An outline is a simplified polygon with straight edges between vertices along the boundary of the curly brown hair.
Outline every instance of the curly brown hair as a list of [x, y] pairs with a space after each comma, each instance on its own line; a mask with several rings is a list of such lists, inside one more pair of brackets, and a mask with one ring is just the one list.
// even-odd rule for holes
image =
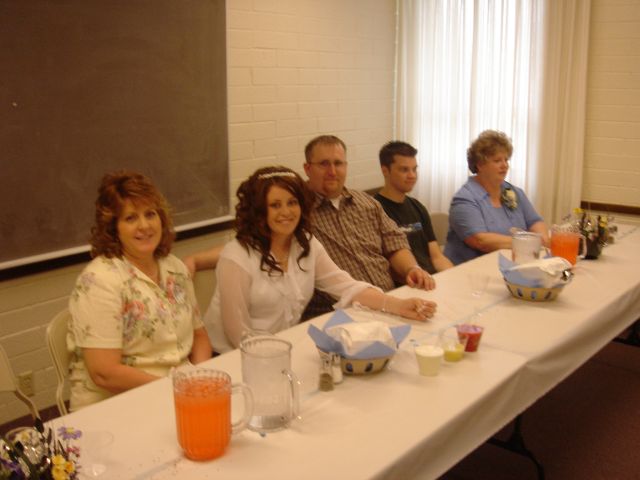
[[507, 154], [507, 158], [511, 158], [513, 151], [513, 147], [510, 138], [503, 132], [492, 130], [484, 130], [471, 144], [467, 151], [467, 157], [468, 167], [471, 172], [475, 174], [478, 172], [477, 167], [479, 163], [495, 154], [498, 150], [502, 150]]
[[312, 193], [298, 174], [289, 168], [281, 166], [259, 168], [237, 188], [238, 203], [236, 207], [236, 219], [235, 223], [236, 239], [248, 250], [252, 248], [261, 254], [261, 260], [260, 269], [269, 273], [276, 272], [284, 273], [271, 252], [271, 232], [267, 222], [267, 195], [272, 186], [277, 186], [288, 191], [298, 200], [301, 211], [300, 220], [294, 232], [294, 236], [302, 247], [302, 251], [297, 260], [298, 266], [301, 259], [308, 256], [310, 248], [311, 225], [310, 216], [314, 198]]
[[160, 242], [154, 253], [155, 258], [165, 257], [169, 254], [175, 236], [168, 203], [149, 178], [137, 172], [125, 170], [121, 170], [105, 174], [98, 189], [98, 196], [95, 203], [95, 222], [91, 230], [91, 257], [102, 255], [108, 258], [122, 257], [123, 253], [118, 234], [117, 222], [124, 208], [125, 201], [130, 200], [134, 203], [144, 203], [154, 206], [161, 220], [162, 226], [162, 233]]

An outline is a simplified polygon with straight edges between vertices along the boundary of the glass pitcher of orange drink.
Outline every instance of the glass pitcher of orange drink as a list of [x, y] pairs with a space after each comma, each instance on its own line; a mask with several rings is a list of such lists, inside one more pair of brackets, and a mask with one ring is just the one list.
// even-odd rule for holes
[[[246, 427], [253, 412], [253, 397], [250, 388], [243, 384], [232, 384], [230, 376], [226, 372], [202, 368], [172, 372], [177, 434], [179, 443], [186, 457], [195, 460], [209, 460], [221, 456], [225, 451], [232, 434], [241, 431]], [[231, 394], [241, 393], [244, 398], [244, 415], [235, 423], [231, 423]]]
[[579, 233], [577, 227], [571, 224], [565, 224], [563, 225], [553, 225], [551, 229], [550, 248], [552, 255], [562, 257], [569, 261], [572, 265], [576, 264], [578, 258], [584, 258], [586, 251], [586, 239], [583, 235]]

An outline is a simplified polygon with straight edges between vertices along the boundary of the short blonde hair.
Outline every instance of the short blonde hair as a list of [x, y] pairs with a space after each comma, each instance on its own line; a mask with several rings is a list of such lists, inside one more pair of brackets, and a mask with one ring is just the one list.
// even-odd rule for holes
[[477, 167], [479, 163], [495, 154], [498, 150], [502, 150], [506, 153], [508, 158], [512, 158], [513, 148], [510, 138], [503, 132], [492, 130], [484, 130], [471, 144], [467, 151], [467, 157], [468, 167], [471, 172], [475, 174], [478, 172]]

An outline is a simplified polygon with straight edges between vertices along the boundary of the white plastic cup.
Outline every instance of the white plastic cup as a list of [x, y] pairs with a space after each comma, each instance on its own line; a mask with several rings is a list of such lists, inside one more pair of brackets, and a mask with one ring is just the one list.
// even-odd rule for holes
[[113, 434], [107, 431], [85, 431], [79, 439], [80, 453], [80, 463], [82, 466], [82, 475], [91, 478], [100, 477], [107, 469], [110, 451], [114, 438]]
[[441, 363], [444, 355], [444, 351], [441, 347], [433, 345], [419, 345], [421, 346], [416, 346], [414, 350], [416, 357], [420, 374], [424, 376], [434, 376], [438, 375]]

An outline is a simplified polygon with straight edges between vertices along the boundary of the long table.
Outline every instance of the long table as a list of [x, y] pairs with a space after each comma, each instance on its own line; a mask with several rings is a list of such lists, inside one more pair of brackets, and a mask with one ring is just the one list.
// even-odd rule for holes
[[[293, 343], [292, 364], [301, 381], [301, 418], [294, 421], [289, 429], [263, 436], [247, 430], [233, 437], [225, 456], [210, 462], [192, 462], [183, 457], [177, 445], [171, 379], [161, 379], [53, 421], [54, 426], [65, 425], [86, 430], [109, 430], [116, 439], [109, 453], [107, 478], [132, 479], [204, 478], [245, 479], [261, 478], [308, 479], [333, 477], [354, 479], [437, 478], [582, 364], [611, 339], [640, 316], [640, 229], [622, 226], [618, 241], [605, 249], [600, 260], [578, 262], [574, 278], [554, 302], [530, 303], [511, 297], [499, 274], [497, 256], [507, 252], [495, 252], [436, 275], [437, 289], [428, 293], [403, 287], [392, 292], [398, 296], [420, 296], [439, 302], [437, 315], [427, 323], [411, 322], [413, 329], [385, 371], [371, 376], [348, 377], [331, 392], [318, 391], [319, 356], [307, 332], [308, 322], [278, 334]], [[485, 327], [480, 350], [455, 364], [444, 364], [438, 377], [420, 377], [412, 350], [414, 343], [422, 342], [451, 325], [471, 320]], [[204, 363], [209, 367], [227, 371], [236, 383], [241, 381], [240, 356], [237, 349]], [[470, 272], [482, 270], [492, 276], [487, 291], [478, 301], [472, 299], [467, 279]], [[394, 324], [401, 322], [397, 317], [350, 308], [347, 312], [357, 320], [376, 318]], [[310, 321], [321, 328], [330, 316], [326, 315]]]

